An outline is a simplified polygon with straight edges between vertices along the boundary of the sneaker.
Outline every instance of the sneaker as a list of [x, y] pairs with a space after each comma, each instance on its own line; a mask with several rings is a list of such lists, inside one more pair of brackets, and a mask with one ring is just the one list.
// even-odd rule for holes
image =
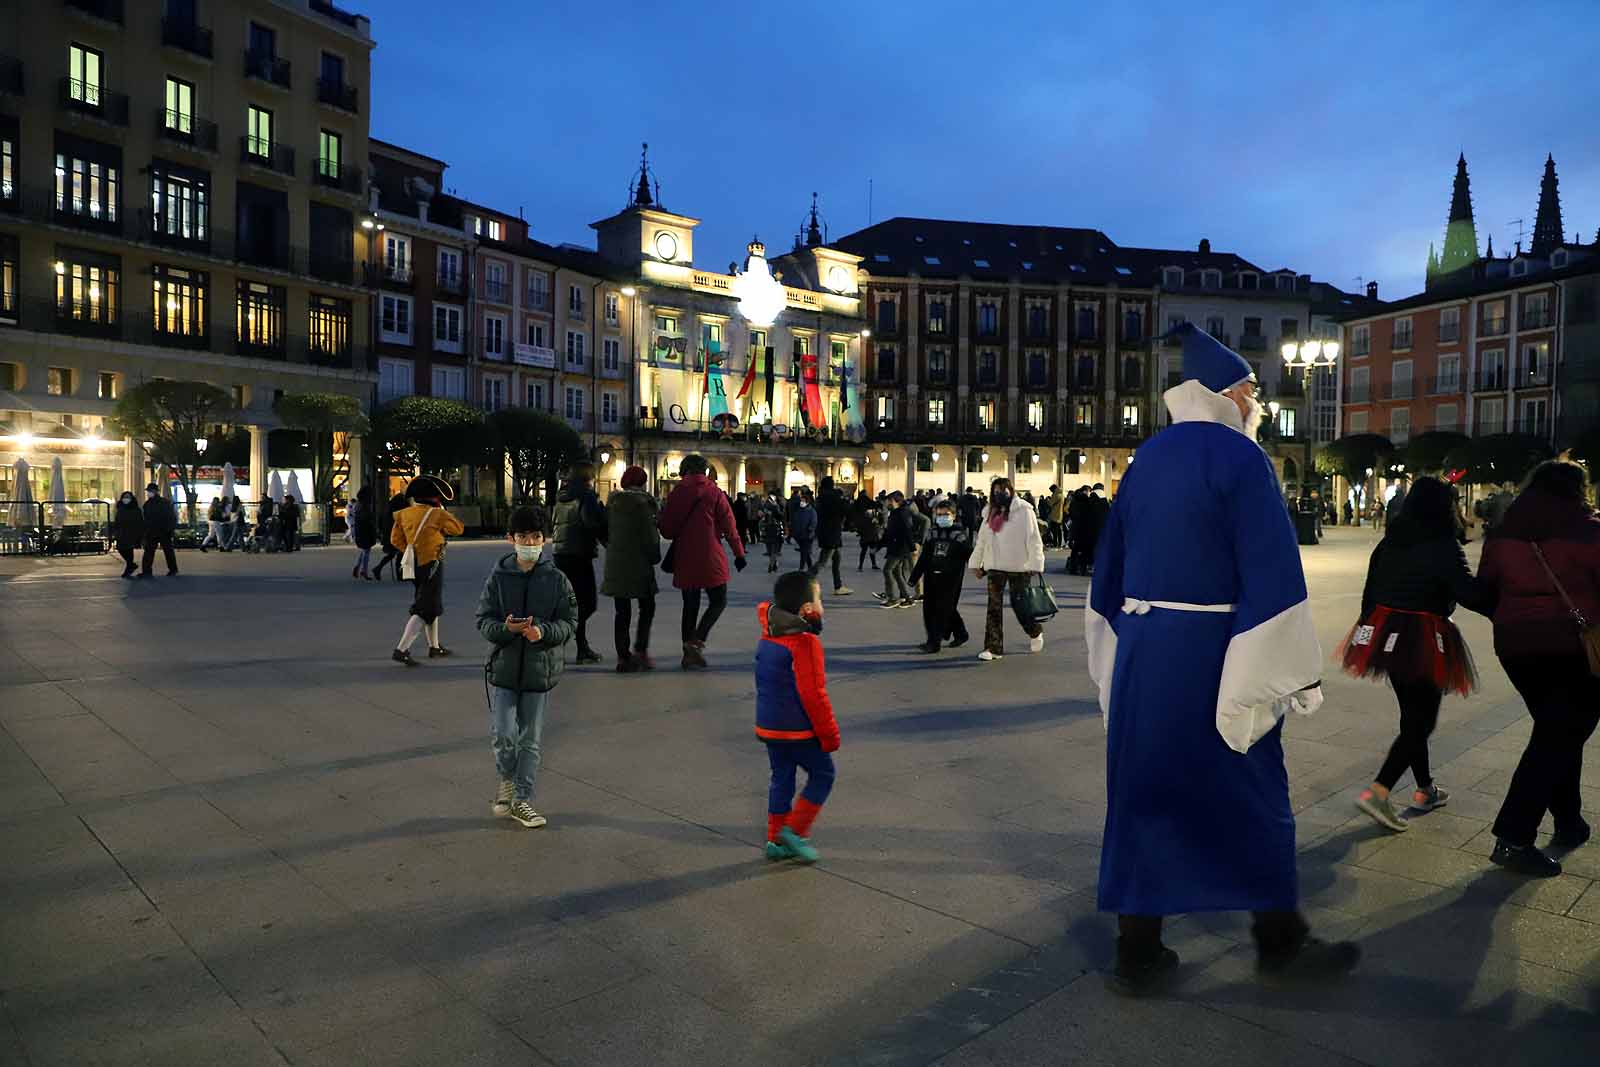
[[887, 601], [888, 598], [886, 593], [875, 591], [871, 594], [874, 598], [880, 601]]
[[1582, 846], [1589, 840], [1592, 832], [1589, 824], [1581, 820], [1576, 825], [1568, 827], [1561, 827], [1557, 829], [1550, 840], [1550, 847], [1566, 849], [1574, 849]]
[[1257, 975], [1265, 983], [1271, 985], [1286, 985], [1321, 982], [1342, 977], [1354, 969], [1361, 957], [1361, 948], [1354, 942], [1326, 942], [1314, 937], [1307, 936], [1293, 949], [1286, 952], [1260, 955], [1257, 961]]
[[1491, 862], [1513, 872], [1536, 877], [1553, 877], [1562, 873], [1562, 866], [1533, 845], [1515, 846], [1499, 840], [1491, 856]]
[[901, 602], [897, 600], [885, 600], [880, 604], [880, 608], [886, 610], [893, 610], [901, 607]]
[[503, 780], [499, 782], [492, 806], [493, 816], [502, 818], [510, 816], [514, 795], [514, 783], [509, 780]]
[[684, 642], [681, 666], [683, 670], [703, 670], [708, 668], [708, 664], [703, 655], [703, 642]]
[[965, 645], [969, 640], [969, 635], [963, 634], [949, 640], [948, 647], [955, 648]]
[[513, 802], [510, 806], [508, 813], [510, 817], [525, 828], [537, 828], [545, 826], [547, 822], [546, 818], [535, 811], [527, 800]]
[[1044, 648], [1044, 638], [1043, 634], [1030, 638], [1029, 648], [1030, 652], [1035, 653], [1041, 652]]
[[396, 648], [392, 651], [392, 659], [397, 662], [401, 663], [408, 667], [414, 667], [419, 665], [408, 651]]
[[815, 863], [819, 858], [819, 854], [816, 849], [811, 846], [808, 839], [799, 836], [792, 828], [785, 826], [779, 832], [779, 843], [790, 852], [792, 858], [803, 864]]
[[1420, 812], [1427, 812], [1444, 806], [1448, 803], [1449, 793], [1435, 782], [1426, 789], [1418, 789], [1414, 791], [1412, 799], [1412, 808]]
[[651, 671], [655, 669], [655, 665], [653, 659], [643, 650], [639, 650], [634, 653], [633, 659], [641, 671]]
[[428, 648], [428, 654], [429, 658], [442, 658], [450, 656], [452, 654], [450, 650], [442, 646]]
[[940, 652], [940, 645], [937, 643], [930, 642], [916, 646], [916, 651], [927, 654], [933, 654]]
[[1105, 983], [1110, 991], [1123, 996], [1140, 996], [1153, 991], [1162, 985], [1176, 972], [1180, 961], [1175, 951], [1163, 946], [1160, 954], [1148, 961], [1138, 964], [1131, 964], [1120, 959], [1114, 971], [1106, 976]]
[[767, 860], [772, 861], [780, 861], [795, 858], [795, 854], [782, 842], [768, 841], [764, 847], [764, 853]]
[[852, 595], [853, 591], [851, 588], [842, 586], [833, 590], [833, 594], [837, 596], [845, 596]]
[[597, 663], [601, 662], [602, 658], [599, 654], [592, 649], [580, 649], [577, 654], [575, 662], [580, 665]]
[[904, 609], [916, 607], [917, 603], [916, 599], [904, 599], [895, 606], [901, 609]]
[[1394, 810], [1390, 798], [1377, 796], [1371, 788], [1362, 791], [1356, 802], [1357, 808], [1369, 816], [1378, 824], [1394, 832], [1404, 832], [1409, 829], [1409, 823]]
[[1003, 653], [996, 653], [984, 648], [979, 654], [977, 658], [981, 661], [987, 662], [997, 660], [1003, 657]]

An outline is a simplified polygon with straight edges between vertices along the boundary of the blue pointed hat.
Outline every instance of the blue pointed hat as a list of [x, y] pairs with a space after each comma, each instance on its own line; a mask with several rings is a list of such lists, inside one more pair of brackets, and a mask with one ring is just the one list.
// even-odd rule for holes
[[1254, 380], [1254, 372], [1248, 362], [1221, 342], [1190, 322], [1185, 322], [1170, 331], [1167, 336], [1179, 337], [1182, 345], [1182, 380], [1197, 380], [1209, 390], [1219, 393], [1246, 380]]

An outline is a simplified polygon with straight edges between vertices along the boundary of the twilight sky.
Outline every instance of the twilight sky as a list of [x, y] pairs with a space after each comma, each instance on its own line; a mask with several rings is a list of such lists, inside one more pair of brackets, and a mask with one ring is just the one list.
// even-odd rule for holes
[[1552, 151], [1561, 180], [1564, 229], [1592, 241], [1600, 221], [1600, 139], [1593, 123], [1593, 57], [1600, 42], [1600, 14], [1589, 0], [1500, 3], [1218, 3], [1064, 4], [1056, 0], [781, 5], [477, 0], [442, 10], [433, 0], [351, 0], [374, 19], [373, 134], [448, 161], [446, 185], [464, 197], [526, 214], [537, 239], [593, 245], [589, 223], [621, 209], [642, 141], [648, 141], [667, 209], [698, 217], [696, 264], [721, 270], [757, 232], [774, 252], [788, 249], [814, 189], [836, 237], [868, 224], [868, 179], [873, 180], [873, 219], [904, 215], [1101, 228], [1123, 246], [1192, 247], [1202, 236], [1269, 269], [1287, 266], [1344, 287], [1375, 278], [1389, 299], [1420, 289], [1429, 240], [1442, 244], [1455, 157], [1467, 153], [1480, 243], [1490, 234], [1502, 255], [1516, 241], [1518, 216], [1531, 233], [1543, 160]]

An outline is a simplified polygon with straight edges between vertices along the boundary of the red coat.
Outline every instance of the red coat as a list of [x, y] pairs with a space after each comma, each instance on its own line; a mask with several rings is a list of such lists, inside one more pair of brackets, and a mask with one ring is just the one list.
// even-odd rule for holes
[[745, 553], [727, 497], [705, 474], [686, 475], [670, 495], [658, 519], [659, 531], [673, 542], [673, 586], [679, 589], [710, 588], [728, 584], [730, 567], [718, 538], [725, 539], [736, 557], [743, 558]]
[[1521, 493], [1485, 543], [1477, 580], [1496, 598], [1493, 616], [1496, 654], [1502, 659], [1553, 656], [1583, 656], [1577, 624], [1530, 547], [1536, 541], [1570, 597], [1591, 624], [1600, 623], [1600, 523], [1584, 504], [1531, 489]]

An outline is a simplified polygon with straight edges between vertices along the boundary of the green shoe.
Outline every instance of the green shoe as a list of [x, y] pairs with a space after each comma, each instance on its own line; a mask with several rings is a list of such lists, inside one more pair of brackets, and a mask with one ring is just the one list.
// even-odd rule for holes
[[776, 862], [794, 858], [794, 854], [783, 844], [779, 842], [768, 841], [765, 845], [765, 856], [767, 860]]
[[816, 849], [811, 846], [808, 839], [800, 837], [790, 827], [786, 826], [780, 830], [779, 835], [782, 846], [786, 848], [794, 859], [803, 864], [815, 863], [819, 858], [819, 854]]

